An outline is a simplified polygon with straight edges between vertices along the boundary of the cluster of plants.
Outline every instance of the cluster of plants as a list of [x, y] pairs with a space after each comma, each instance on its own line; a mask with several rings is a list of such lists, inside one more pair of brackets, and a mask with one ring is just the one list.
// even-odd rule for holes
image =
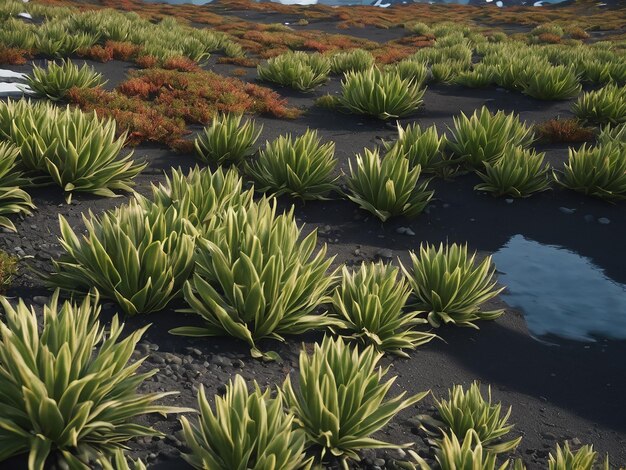
[[396, 68], [384, 69], [373, 67], [365, 70], [346, 72], [342, 81], [342, 90], [337, 100], [337, 105], [352, 113], [373, 116], [383, 120], [405, 116], [415, 113], [423, 103], [425, 89], [415, 77], [404, 78]]
[[300, 51], [286, 53], [270, 59], [264, 64], [258, 66], [258, 75], [261, 80], [267, 81], [290, 87], [302, 91], [307, 91], [321, 85], [327, 81], [331, 68], [330, 62], [328, 58], [318, 53], [309, 54]]
[[131, 152], [120, 158], [125, 141], [125, 134], [117, 135], [115, 121], [102, 119], [93, 114], [87, 114], [75, 109], [59, 109], [45, 102], [13, 101], [0, 102], [0, 137], [11, 144], [2, 144], [3, 161], [2, 165], [3, 207], [3, 211], [25, 213], [32, 208], [29, 197], [18, 187], [32, 183], [57, 185], [63, 189], [69, 202], [74, 192], [85, 192], [108, 197], [115, 196], [115, 190], [131, 191], [134, 178], [147, 164], [134, 161]]
[[0, 461], [22, 454], [28, 454], [28, 470], [43, 470], [46, 462], [56, 464], [60, 467], [88, 470], [97, 460], [111, 467], [128, 440], [137, 437], [163, 436], [152, 427], [138, 424], [134, 421], [137, 417], [153, 413], [176, 413], [193, 410], [159, 405], [154, 402], [177, 392], [139, 394], [137, 388], [157, 371], [137, 373], [142, 361], [129, 362], [137, 344], [147, 328], [139, 329], [122, 339], [123, 324], [115, 316], [106, 330], [99, 322], [98, 292], [93, 292], [80, 302], [60, 302], [57, 290], [39, 316], [22, 301], [15, 306], [0, 296], [0, 302], [4, 315], [0, 325], [0, 382], [2, 389], [0, 396], [0, 419], [4, 425], [0, 428]]
[[[237, 57], [244, 56], [241, 47], [226, 34], [218, 31], [194, 28], [182, 25], [172, 17], [163, 19], [155, 24], [135, 13], [124, 13], [110, 9], [87, 10], [81, 11], [37, 4], [38, 5], [20, 5], [20, 12], [25, 10], [31, 13], [35, 18], [43, 20], [42, 24], [36, 27], [20, 21], [12, 21], [7, 17], [4, 22], [0, 42], [8, 47], [44, 55], [50, 58], [61, 58], [77, 53], [105, 61], [117, 58], [136, 61], [142, 64], [162, 64], [172, 58], [185, 58], [195, 62], [204, 62], [212, 51], [221, 51], [230, 56]], [[120, 44], [130, 53], [123, 55]]]
[[[448, 399], [436, 399], [435, 406], [436, 418], [430, 415], [421, 415], [416, 418], [432, 444], [431, 453], [427, 458], [435, 463], [434, 467], [429, 464], [425, 458], [410, 450], [417, 468], [424, 470], [436, 468], [443, 470], [468, 469], [493, 470], [511, 468], [515, 470], [525, 470], [526, 467], [521, 459], [507, 459], [502, 462], [498, 462], [503, 455], [512, 453], [522, 440], [522, 436], [511, 439], [507, 436], [515, 426], [509, 423], [511, 407], [504, 414], [501, 403], [492, 403], [490, 386], [487, 392], [487, 400], [482, 394], [479, 383], [473, 382], [467, 391], [460, 385], [453, 386], [448, 392]], [[565, 441], [563, 445], [558, 443], [548, 456], [547, 470], [590, 470], [609, 469], [608, 456], [603, 463], [598, 461], [598, 455], [590, 445], [583, 445], [575, 450], [571, 448], [569, 442]]]
[[573, 106], [573, 113], [580, 119], [587, 123], [605, 125], [616, 125], [626, 122], [626, 86], [608, 85], [600, 89], [584, 93]]
[[26, 80], [28, 85], [37, 95], [56, 101], [64, 98], [70, 89], [75, 88], [81, 89], [101, 86], [106, 82], [100, 73], [95, 72], [93, 68], [85, 64], [80, 68], [68, 59], [59, 64], [49, 61], [45, 69], [34, 64], [33, 70]]
[[[231, 114], [258, 113], [283, 118], [295, 118], [301, 111], [287, 106], [287, 101], [271, 90], [254, 84], [202, 70], [193, 71], [182, 74], [172, 70], [154, 68], [130, 73], [129, 79], [123, 82], [113, 91], [106, 91], [100, 88], [92, 89], [72, 89], [68, 96], [69, 100], [86, 111], [96, 111], [99, 116], [114, 117], [121, 129], [128, 130], [129, 143], [136, 144], [146, 141], [163, 142], [177, 149], [181, 143], [185, 151], [194, 151], [193, 142], [182, 139], [187, 133], [186, 124], [208, 125], [219, 114]], [[213, 137], [227, 131], [228, 127], [220, 126], [221, 131]], [[201, 158], [212, 158], [207, 155]]]

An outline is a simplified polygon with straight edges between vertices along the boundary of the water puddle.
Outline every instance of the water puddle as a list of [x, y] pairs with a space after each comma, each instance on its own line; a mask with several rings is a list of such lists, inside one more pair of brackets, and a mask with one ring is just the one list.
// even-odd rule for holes
[[614, 339], [626, 339], [626, 286], [611, 279], [589, 259], [560, 246], [545, 245], [516, 234], [492, 257], [499, 273], [499, 282], [508, 287], [501, 296], [509, 305], [523, 311], [531, 335], [539, 338], [551, 335], [576, 341], [593, 342], [599, 337]]

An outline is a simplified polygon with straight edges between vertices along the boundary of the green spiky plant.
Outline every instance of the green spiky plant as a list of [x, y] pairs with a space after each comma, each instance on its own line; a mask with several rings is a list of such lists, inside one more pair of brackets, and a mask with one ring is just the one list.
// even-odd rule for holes
[[294, 387], [289, 375], [282, 386], [286, 403], [295, 416], [297, 426], [303, 429], [309, 442], [319, 448], [321, 460], [326, 456], [340, 458], [343, 468], [348, 470], [348, 460], [360, 460], [357, 451], [368, 448], [397, 448], [402, 446], [374, 439], [370, 436], [384, 427], [397, 413], [422, 399], [428, 392], [422, 393], [405, 398], [405, 392], [393, 398], [386, 398], [395, 378], [383, 381], [388, 370], [376, 366], [383, 355], [370, 346], [359, 352], [358, 347], [348, 347], [341, 338], [333, 339], [327, 336], [321, 344], [315, 344], [313, 354], [309, 355], [304, 351], [300, 352], [299, 369], [299, 387]]
[[254, 153], [253, 147], [262, 131], [263, 125], [257, 126], [253, 120], [247, 120], [242, 123], [242, 115], [230, 114], [220, 114], [213, 117], [211, 124], [203, 129], [196, 138], [194, 142], [197, 157], [203, 162], [216, 165], [231, 164], [239, 164]]
[[573, 107], [574, 114], [580, 119], [589, 123], [604, 125], [615, 125], [626, 122], [626, 86], [620, 87], [610, 84], [600, 89], [583, 93]]
[[[473, 382], [467, 391], [460, 385], [456, 385], [448, 390], [448, 399], [436, 400], [435, 406], [439, 416], [438, 420], [425, 416], [421, 417], [420, 421], [429, 434], [439, 436], [448, 432], [456, 436], [466, 436], [469, 431], [475, 432], [484, 450], [492, 454], [507, 453], [515, 449], [521, 441], [522, 436], [504, 442], [503, 438], [513, 429], [513, 425], [508, 423], [511, 412], [511, 406], [503, 415], [501, 403], [492, 404], [491, 387], [488, 387], [487, 401], [483, 396], [478, 382]], [[436, 432], [430, 430], [437, 427]]]
[[135, 461], [126, 458], [124, 450], [118, 448], [111, 457], [103, 457], [97, 460], [99, 464], [102, 468], [102, 470], [147, 470], [146, 465], [139, 459]]
[[522, 90], [524, 94], [540, 100], [566, 100], [578, 96], [582, 89], [579, 77], [570, 66], [559, 66], [541, 68], [529, 74], [524, 81]]
[[[483, 447], [478, 436], [474, 430], [470, 429], [460, 440], [454, 433], [444, 433], [443, 437], [436, 450], [435, 454], [438, 470], [506, 470], [510, 464], [508, 460], [498, 467], [497, 462], [497, 455], [486, 451]], [[421, 470], [432, 470], [432, 468], [426, 461], [413, 451], [409, 451], [418, 463]], [[512, 468], [515, 470], [522, 470], [525, 468], [521, 461], [517, 460]]]
[[96, 72], [92, 67], [85, 64], [80, 68], [69, 59], [65, 59], [59, 64], [49, 61], [46, 68], [34, 65], [31, 73], [27, 76], [26, 81], [27, 85], [40, 96], [55, 101], [63, 99], [71, 88], [85, 89], [86, 88], [92, 88], [104, 85], [106, 81], [101, 74]]
[[424, 63], [414, 60], [406, 59], [387, 67], [390, 70], [394, 70], [399, 74], [402, 79], [408, 80], [412, 80], [419, 85], [423, 85], [429, 78], [429, 69]]
[[477, 171], [478, 176], [482, 179], [483, 183], [476, 185], [475, 190], [491, 192], [495, 196], [527, 197], [535, 193], [550, 189], [550, 166], [543, 164], [545, 154], [519, 147], [513, 147], [506, 150], [498, 161], [493, 164], [485, 162], [483, 172]]
[[291, 51], [270, 59], [265, 64], [261, 64], [256, 68], [260, 79], [266, 81], [272, 82], [302, 91], [309, 91], [321, 85], [327, 81], [331, 68], [330, 62], [328, 58], [318, 53], [309, 54], [301, 51]]
[[281, 397], [271, 398], [269, 388], [262, 392], [255, 380], [253, 384], [253, 391], [249, 392], [245, 381], [240, 375], [236, 375], [233, 381], [229, 381], [224, 396], [215, 395], [215, 411], [212, 410], [204, 391], [204, 387], [200, 387], [198, 398], [199, 420], [197, 424], [191, 424], [184, 416], [180, 419], [183, 429], [184, 440], [190, 452], [182, 455], [190, 465], [198, 469], [230, 470], [237, 469], [266, 470], [297, 470], [310, 468], [312, 459], [306, 457], [304, 452], [306, 437], [303, 431], [293, 427], [294, 416], [284, 411]]
[[445, 134], [440, 136], [435, 125], [422, 129], [418, 123], [408, 124], [404, 129], [399, 122], [397, 125], [398, 138], [394, 141], [390, 142], [383, 142], [384, 149], [389, 152], [395, 152], [403, 154], [409, 161], [411, 168], [420, 165], [422, 172], [427, 173], [431, 173], [437, 170], [443, 163], [443, 154], [446, 144], [446, 139]]
[[380, 263], [362, 264], [358, 271], [352, 272], [344, 266], [341, 274], [341, 283], [335, 290], [332, 301], [332, 312], [341, 322], [340, 329], [352, 334], [346, 337], [354, 339], [367, 345], [372, 345], [376, 350], [408, 357], [404, 349], [413, 349], [432, 340], [436, 335], [423, 331], [416, 330], [414, 326], [426, 324], [427, 320], [418, 317], [419, 312], [404, 312], [403, 309], [412, 290], [403, 278], [398, 279], [398, 268]]
[[180, 217], [174, 205], [166, 209], [138, 196], [127, 204], [98, 216], [91, 214], [82, 217], [88, 233], [79, 238], [65, 218], [59, 216], [61, 232], [60, 243], [66, 252], [57, 260], [53, 260], [54, 270], [47, 279], [47, 284], [72, 292], [84, 292], [95, 286], [107, 297], [116, 301], [123, 311], [130, 315], [161, 310], [174, 298], [178, 296], [184, 283], [189, 277], [194, 265], [193, 254], [196, 231], [190, 222]]
[[589, 445], [584, 445], [574, 452], [571, 449], [567, 440], [563, 446], [557, 444], [553, 454], [551, 451], [548, 457], [548, 470], [589, 470], [598, 469], [609, 470], [609, 460], [607, 456], [603, 464], [597, 465], [597, 452], [593, 451], [593, 446]]
[[534, 139], [532, 128], [519, 121], [518, 117], [513, 114], [506, 115], [502, 110], [493, 114], [484, 106], [479, 110], [475, 111], [472, 116], [468, 117], [463, 113], [459, 116], [454, 117], [454, 129], [450, 129], [451, 135], [447, 140], [447, 147], [456, 156], [462, 159], [467, 166], [473, 169], [482, 169], [484, 162], [495, 163], [508, 148], [520, 146], [524, 148], [530, 146]]
[[334, 155], [335, 143], [331, 142], [322, 143], [317, 131], [308, 129], [304, 134], [294, 138], [290, 135], [282, 136], [271, 142], [266, 142], [265, 148], [260, 151], [257, 160], [247, 165], [246, 172], [253, 178], [257, 190], [263, 192], [269, 192], [275, 195], [285, 194], [302, 199], [325, 199], [328, 193], [337, 188], [336, 182], [339, 177], [333, 177], [337, 161]]
[[0, 251], [0, 294], [4, 293], [11, 284], [18, 270], [17, 266], [18, 260], [17, 258], [1, 250]]
[[468, 65], [465, 61], [453, 60], [445, 60], [441, 62], [432, 64], [431, 68], [431, 72], [434, 82], [447, 84], [454, 83], [457, 77], [468, 69]]
[[276, 216], [276, 201], [262, 200], [246, 208], [229, 208], [223, 217], [213, 219], [207, 231], [209, 239], [198, 239], [195, 272], [192, 279], [185, 284], [184, 291], [185, 299], [190, 307], [184, 311], [197, 313], [204, 321], [204, 326], [175, 328], [171, 333], [192, 336], [233, 336], [247, 342], [253, 356], [272, 359], [273, 353], [262, 354], [256, 343], [263, 338], [282, 340], [284, 334], [296, 334], [333, 324], [332, 320], [322, 315], [313, 314], [315, 309], [328, 301], [327, 291], [334, 281], [334, 275], [327, 273], [333, 258], [327, 258], [325, 246], [314, 255], [317, 233], [313, 232], [300, 240], [301, 230], [296, 224], [293, 211]]
[[626, 123], [615, 126], [606, 126], [603, 128], [598, 136], [598, 143], [601, 145], [607, 145], [614, 144], [624, 146], [626, 146]]
[[35, 207], [29, 194], [21, 188], [29, 184], [27, 179], [23, 178], [21, 172], [17, 169], [17, 165], [19, 156], [19, 149], [7, 142], [0, 142], [0, 226], [12, 231], [16, 231], [15, 225], [11, 221], [6, 215], [13, 214], [22, 214], [29, 215]]
[[555, 172], [555, 178], [559, 184], [572, 190], [596, 197], [609, 200], [621, 200], [626, 199], [626, 154], [622, 145], [610, 143], [593, 147], [589, 147], [585, 144], [577, 150], [571, 147], [569, 151], [569, 159], [558, 176]]
[[134, 437], [162, 435], [152, 428], [137, 424], [134, 418], [151, 413], [173, 413], [193, 410], [156, 405], [157, 400], [176, 393], [137, 394], [138, 387], [157, 372], [136, 373], [144, 360], [128, 364], [132, 354], [147, 327], [142, 328], [121, 339], [123, 326], [115, 315], [106, 331], [98, 322], [99, 310], [97, 293], [86, 297], [80, 304], [68, 302], [59, 305], [57, 290], [43, 310], [43, 327], [37, 323], [40, 319], [33, 308], [29, 308], [21, 299], [15, 308], [5, 299], [0, 297], [0, 303], [6, 315], [0, 325], [0, 420], [0, 461], [28, 452], [28, 470], [43, 470], [48, 456], [54, 456], [62, 468], [90, 470], [90, 461], [110, 456]]
[[350, 71], [360, 71], [368, 69], [373, 66], [375, 60], [372, 54], [368, 51], [361, 49], [354, 49], [352, 50], [339, 52], [330, 56], [330, 64], [332, 73], [337, 74], [341, 74]]
[[356, 167], [349, 161], [350, 173], [347, 180], [349, 191], [348, 198], [357, 204], [363, 209], [373, 214], [383, 222], [394, 216], [414, 217], [422, 212], [432, 197], [434, 192], [427, 189], [428, 181], [418, 183], [422, 168], [418, 165], [411, 168], [409, 160], [399, 151], [390, 151], [381, 158], [378, 149], [373, 150], [365, 149], [363, 154], [356, 155]]
[[243, 181], [237, 170], [233, 168], [226, 170], [219, 166], [213, 173], [209, 168], [194, 167], [186, 175], [182, 169], [172, 169], [171, 175], [166, 175], [166, 181], [157, 185], [152, 184], [152, 201], [166, 211], [171, 205], [175, 208], [179, 217], [189, 220], [200, 233], [204, 232], [212, 218], [224, 213], [228, 207], [248, 207], [252, 201], [254, 189], [243, 190]]
[[67, 202], [71, 201], [73, 192], [87, 192], [100, 196], [111, 197], [115, 196], [115, 190], [132, 191], [133, 180], [148, 164], [132, 160], [132, 151], [124, 157], [119, 157], [126, 138], [126, 132], [118, 137], [116, 133], [116, 124], [114, 120], [101, 120], [95, 114], [86, 114], [77, 109], [58, 110], [51, 108], [36, 109], [31, 113], [28, 109], [42, 107], [39, 105], [29, 105], [26, 112], [16, 116], [13, 120], [9, 139], [20, 149], [21, 163], [24, 168], [35, 175], [46, 175], [46, 179], [59, 186], [65, 191]]
[[425, 89], [414, 79], [405, 79], [395, 70], [380, 70], [377, 66], [363, 71], [353, 72], [347, 72], [342, 81], [342, 92], [338, 99], [340, 105], [352, 113], [372, 116], [382, 119], [398, 118], [412, 114], [422, 105]]
[[495, 270], [491, 256], [484, 258], [482, 262], [476, 263], [476, 252], [469, 256], [467, 245], [451, 244], [440, 244], [438, 248], [429, 244], [421, 244], [419, 254], [410, 251], [412, 265], [411, 269], [401, 266], [413, 290], [416, 308], [427, 313], [428, 320], [432, 326], [437, 327], [446, 324], [478, 328], [473, 322], [477, 320], [494, 320], [503, 314], [504, 310], [482, 311], [481, 305], [499, 294], [504, 288], [497, 288], [494, 278]]
[[479, 63], [473, 66], [472, 70], [461, 71], [454, 78], [453, 82], [458, 85], [465, 86], [471, 88], [484, 88], [494, 84], [494, 70], [492, 66]]

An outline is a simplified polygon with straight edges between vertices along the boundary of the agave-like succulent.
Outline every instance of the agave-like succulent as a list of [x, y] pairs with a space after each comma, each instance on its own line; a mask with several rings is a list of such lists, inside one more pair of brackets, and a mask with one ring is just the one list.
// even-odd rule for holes
[[476, 185], [475, 190], [490, 192], [497, 196], [527, 197], [537, 192], [549, 190], [551, 179], [549, 175], [550, 169], [549, 165], [543, 165], [545, 153], [537, 153], [536, 151], [519, 147], [511, 147], [505, 151], [500, 159], [494, 164], [484, 162], [484, 172], [477, 171], [478, 176], [482, 179], [483, 183]]
[[397, 70], [381, 70], [375, 66], [366, 70], [346, 73], [342, 82], [342, 93], [339, 97], [339, 104], [352, 113], [368, 115], [383, 119], [402, 117], [413, 113], [422, 105], [425, 89], [414, 79], [403, 79]]
[[579, 118], [587, 122], [596, 124], [607, 125], [605, 124], [615, 125], [626, 122], [626, 86], [621, 87], [611, 84], [600, 89], [583, 93], [573, 107], [574, 114]]
[[[470, 429], [460, 440], [454, 433], [444, 433], [443, 438], [438, 445], [436, 452], [436, 460], [438, 464], [437, 468], [440, 470], [506, 470], [510, 464], [508, 460], [498, 467], [497, 462], [497, 455], [487, 451], [483, 448], [480, 439], [474, 430]], [[411, 454], [419, 464], [421, 470], [433, 470], [417, 453], [411, 451]], [[523, 470], [525, 467], [521, 461], [517, 460], [512, 468], [515, 470]]]
[[[437, 400], [435, 404], [440, 420], [436, 420], [429, 417], [421, 417], [420, 421], [429, 433], [437, 435], [448, 432], [457, 436], [466, 436], [470, 430], [475, 432], [484, 450], [493, 454], [510, 452], [516, 448], [522, 440], [521, 436], [511, 440], [503, 441], [503, 437], [513, 429], [513, 425], [508, 423], [511, 412], [511, 406], [503, 416], [501, 403], [492, 404], [491, 390], [489, 386], [487, 401], [483, 396], [478, 383], [474, 381], [466, 392], [462, 385], [456, 385], [448, 391], [448, 399]], [[436, 426], [437, 430], [433, 433], [429, 428]]]
[[347, 184], [350, 191], [349, 198], [363, 209], [369, 211], [384, 222], [391, 217], [398, 216], [414, 217], [421, 213], [435, 193], [427, 189], [428, 181], [417, 183], [421, 173], [420, 164], [410, 169], [410, 161], [399, 151], [388, 151], [381, 159], [378, 149], [373, 150], [365, 149], [363, 155], [356, 155], [356, 167], [351, 166], [353, 161], [349, 161], [350, 174], [347, 180]]
[[[64, 110], [56, 110], [52, 108], [19, 114], [14, 118], [10, 133], [10, 140], [20, 149], [21, 163], [27, 170], [36, 174], [45, 174], [50, 181], [64, 189], [68, 203], [74, 192], [88, 192], [96, 195], [110, 197], [116, 196], [114, 190], [132, 191], [133, 180], [148, 164], [132, 161], [132, 152], [123, 157], [118, 157], [126, 138], [125, 133], [117, 138], [115, 120], [100, 120], [96, 114], [86, 114], [78, 110], [68, 108]], [[37, 105], [28, 105], [27, 109], [40, 107]]]
[[287, 194], [293, 197], [304, 199], [325, 199], [327, 194], [336, 188], [336, 182], [338, 178], [333, 176], [337, 161], [334, 156], [335, 142], [322, 143], [317, 131], [308, 130], [303, 134], [294, 139], [291, 135], [281, 136], [271, 142], [266, 142], [265, 148], [259, 152], [259, 156], [257, 160], [247, 165], [246, 171], [254, 180], [257, 191], [270, 192], [275, 195]]
[[23, 178], [21, 172], [17, 170], [17, 163], [19, 155], [19, 149], [7, 142], [0, 142], [0, 227], [15, 231], [16, 229], [13, 223], [5, 216], [9, 214], [31, 214], [34, 207], [30, 195], [21, 188], [29, 183], [27, 179]]
[[581, 447], [573, 453], [567, 440], [562, 447], [557, 443], [554, 453], [550, 452], [548, 459], [548, 470], [590, 470], [603, 468], [605, 470], [610, 469], [608, 456], [602, 465], [597, 465], [597, 452], [593, 451], [593, 446], [589, 445], [585, 445]]
[[448, 148], [458, 157], [463, 159], [466, 165], [473, 169], [482, 169], [484, 162], [495, 163], [508, 148], [520, 146], [526, 148], [533, 142], [534, 138], [532, 128], [519, 121], [518, 117], [513, 114], [506, 115], [502, 110], [493, 114], [484, 106], [479, 110], [475, 111], [472, 116], [468, 117], [463, 113], [459, 116], [454, 117], [454, 129], [450, 129], [451, 136], [447, 141]]
[[494, 83], [494, 78], [495, 72], [493, 67], [488, 65], [479, 63], [474, 66], [471, 71], [468, 70], [459, 72], [453, 80], [454, 83], [460, 85], [472, 88], [484, 88], [489, 86]]
[[429, 77], [429, 70], [426, 64], [416, 60], [406, 59], [388, 66], [388, 70], [396, 71], [402, 79], [411, 80], [421, 85], [427, 81]]
[[354, 50], [345, 51], [336, 53], [330, 56], [330, 64], [332, 73], [338, 74], [350, 71], [360, 71], [368, 69], [373, 66], [375, 60], [372, 54], [368, 51], [361, 49], [352, 49]]
[[402, 154], [409, 160], [411, 168], [419, 165], [424, 173], [433, 172], [439, 168], [443, 163], [443, 153], [446, 143], [446, 139], [445, 134], [440, 136], [435, 125], [422, 129], [418, 123], [408, 124], [404, 129], [399, 122], [397, 126], [398, 137], [396, 141], [382, 143], [387, 152], [394, 152]]
[[238, 164], [254, 153], [253, 147], [262, 131], [263, 125], [257, 126], [253, 120], [247, 120], [242, 123], [242, 116], [234, 114], [214, 115], [211, 124], [202, 131], [194, 141], [197, 157], [204, 162], [216, 165], [229, 164]]
[[174, 205], [166, 209], [138, 196], [127, 204], [97, 217], [92, 214], [83, 218], [88, 233], [80, 238], [64, 218], [59, 216], [61, 232], [60, 242], [66, 252], [57, 260], [53, 260], [54, 272], [46, 279], [49, 285], [73, 292], [84, 292], [95, 286], [106, 296], [116, 301], [123, 311], [130, 315], [161, 310], [180, 293], [183, 284], [189, 277], [194, 265], [193, 253], [196, 231], [190, 222], [180, 217]]
[[101, 74], [96, 72], [92, 67], [85, 64], [80, 68], [69, 59], [65, 59], [59, 64], [49, 61], [46, 68], [44, 68], [34, 65], [32, 72], [26, 79], [28, 86], [40, 96], [56, 101], [65, 97], [68, 91], [72, 88], [77, 88], [81, 89], [97, 87], [103, 85], [106, 81]]
[[598, 136], [598, 143], [601, 145], [615, 144], [623, 146], [626, 146], [626, 123], [622, 123], [621, 125], [613, 126], [606, 126], [603, 128]]
[[566, 100], [577, 96], [582, 89], [579, 77], [571, 67], [561, 65], [559, 66], [545, 67], [534, 71], [527, 76], [523, 85], [523, 93], [537, 99], [544, 100]]
[[318, 53], [308, 54], [302, 51], [295, 51], [285, 53], [273, 58], [269, 59], [266, 64], [262, 64], [258, 66], [257, 71], [261, 80], [277, 83], [281, 85], [286, 86], [302, 91], [308, 91], [326, 82], [331, 69], [330, 61], [327, 57]]
[[184, 416], [180, 419], [183, 429], [184, 440], [190, 452], [182, 456], [189, 464], [198, 469], [228, 470], [239, 469], [274, 470], [297, 470], [310, 468], [312, 459], [306, 457], [304, 452], [306, 437], [302, 430], [293, 428], [294, 415], [284, 412], [281, 397], [271, 398], [269, 388], [262, 392], [258, 384], [253, 382], [253, 393], [249, 392], [245, 381], [240, 375], [236, 375], [234, 381], [230, 381], [223, 396], [215, 395], [215, 413], [211, 408], [204, 391], [204, 387], [200, 387], [198, 394], [199, 422], [192, 425]]
[[492, 264], [492, 259], [490, 255], [478, 264], [475, 262], [476, 252], [469, 256], [467, 245], [441, 245], [437, 248], [429, 244], [422, 244], [418, 255], [411, 251], [412, 268], [410, 270], [401, 265], [415, 296], [415, 306], [428, 314], [428, 321], [435, 327], [450, 323], [455, 325], [478, 328], [473, 322], [477, 320], [491, 320], [503, 315], [504, 310], [481, 311], [480, 305], [499, 294], [504, 288], [497, 288], [494, 278], [495, 268]]
[[250, 346], [253, 357], [272, 357], [264, 354], [257, 348], [257, 341], [263, 338], [282, 339], [283, 334], [296, 334], [335, 323], [330, 318], [312, 313], [318, 306], [328, 301], [327, 291], [334, 281], [334, 275], [327, 273], [333, 258], [326, 258], [326, 246], [313, 255], [317, 236], [315, 232], [300, 240], [301, 230], [296, 224], [293, 211], [276, 216], [276, 201], [262, 200], [248, 207], [228, 208], [223, 218], [214, 218], [207, 229], [208, 239], [198, 239], [195, 272], [192, 279], [184, 285], [184, 296], [190, 308], [184, 311], [197, 313], [204, 321], [204, 326], [175, 328], [171, 333], [192, 336], [217, 336], [228, 335], [245, 340]]
[[135, 461], [126, 458], [125, 451], [121, 449], [117, 449], [111, 457], [103, 457], [98, 459], [98, 463], [102, 468], [102, 470], [147, 470], [146, 465], [140, 460]]
[[405, 398], [405, 392], [395, 397], [386, 399], [394, 380], [382, 381], [388, 370], [376, 366], [383, 355], [370, 346], [359, 352], [358, 347], [348, 347], [341, 338], [334, 339], [325, 337], [321, 345], [315, 344], [313, 354], [309, 356], [305, 351], [300, 352], [299, 367], [299, 387], [294, 387], [289, 375], [282, 386], [286, 403], [295, 416], [297, 426], [303, 429], [309, 442], [320, 447], [322, 460], [327, 454], [341, 459], [346, 470], [348, 459], [359, 460], [357, 451], [368, 448], [393, 448], [404, 447], [371, 438], [372, 434], [381, 429], [399, 412], [422, 399], [428, 392], [422, 393]]
[[610, 143], [593, 147], [589, 147], [585, 144], [577, 150], [572, 148], [569, 149], [569, 158], [560, 175], [555, 174], [555, 178], [559, 184], [572, 190], [604, 199], [611, 200], [621, 200], [626, 199], [626, 154], [622, 145]]
[[453, 60], [444, 60], [444, 61], [432, 64], [431, 69], [431, 73], [434, 81], [446, 84], [453, 83], [460, 74], [467, 71], [468, 65], [465, 61]]
[[143, 360], [128, 364], [136, 345], [147, 328], [142, 328], [121, 339], [123, 328], [116, 315], [106, 330], [98, 324], [99, 309], [97, 293], [88, 296], [79, 304], [68, 302], [59, 305], [57, 290], [43, 310], [43, 327], [39, 326], [39, 316], [21, 300], [15, 308], [5, 299], [0, 297], [0, 304], [4, 310], [4, 321], [0, 322], [0, 408], [0, 461], [24, 453], [29, 453], [29, 470], [43, 470], [48, 455], [57, 454], [61, 468], [89, 470], [91, 460], [109, 457], [134, 437], [161, 435], [155, 429], [134, 423], [136, 417], [151, 413], [173, 413], [193, 410], [155, 405], [155, 401], [177, 392], [138, 395], [137, 388], [157, 371], [137, 374]]
[[14, 278], [15, 274], [17, 274], [18, 270], [17, 266], [18, 258], [0, 250], [0, 294], [2, 294], [11, 284]]
[[232, 168], [225, 171], [220, 166], [213, 172], [208, 168], [201, 168], [195, 167], [185, 174], [182, 169], [172, 169], [171, 176], [166, 175], [166, 181], [152, 186], [152, 201], [165, 211], [171, 206], [175, 207], [179, 217], [189, 220], [200, 233], [204, 232], [210, 220], [223, 214], [228, 207], [236, 207], [251, 205], [254, 189], [244, 191], [242, 178], [236, 169]]
[[398, 268], [380, 262], [376, 264], [362, 264], [359, 270], [352, 272], [344, 266], [342, 270], [341, 284], [335, 289], [332, 302], [332, 311], [341, 322], [340, 328], [353, 334], [348, 337], [373, 346], [376, 350], [408, 357], [403, 349], [413, 349], [432, 340], [436, 335], [423, 331], [416, 330], [414, 326], [424, 324], [428, 321], [418, 317], [419, 312], [404, 313], [403, 309], [412, 290], [403, 278], [398, 279]]

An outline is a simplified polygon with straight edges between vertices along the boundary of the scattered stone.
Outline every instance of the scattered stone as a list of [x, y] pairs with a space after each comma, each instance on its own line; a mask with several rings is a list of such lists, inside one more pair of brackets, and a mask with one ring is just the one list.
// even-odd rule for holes
[[514, 201], [515, 200], [511, 198], [507, 198], [506, 200], [505, 198], [505, 202], [508, 204], [512, 204]]
[[393, 257], [393, 253], [391, 249], [387, 248], [384, 248], [377, 250], [375, 254], [378, 258], [385, 260], [391, 260]]
[[594, 216], [590, 214], [586, 214], [584, 217], [585, 222], [589, 223], [594, 221], [595, 219], [595, 217]]
[[164, 358], [165, 362], [170, 364], [181, 365], [183, 361], [180, 357], [174, 354], [170, 353], [165, 353]]
[[551, 440], [557, 440], [557, 436], [554, 434], [550, 432], [542, 432], [541, 435], [544, 439]]
[[605, 217], [602, 217], [597, 219], [598, 223], [605, 225], [610, 224], [610, 219], [609, 219]]
[[570, 215], [576, 212], [576, 209], [573, 209], [565, 207], [559, 207], [559, 209], [562, 213]]
[[48, 301], [48, 297], [44, 296], [34, 296], [33, 298], [33, 302], [38, 305], [42, 306], [46, 304]]
[[397, 233], [406, 235], [410, 236], [414, 236], [416, 235], [414, 231], [409, 227], [398, 227], [396, 230]]

